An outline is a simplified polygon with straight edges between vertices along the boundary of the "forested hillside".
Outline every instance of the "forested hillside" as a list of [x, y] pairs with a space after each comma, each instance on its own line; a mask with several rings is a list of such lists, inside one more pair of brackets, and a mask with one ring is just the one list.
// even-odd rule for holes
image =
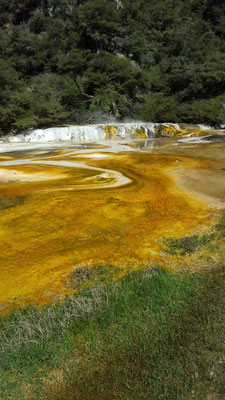
[[86, 123], [95, 122], [99, 110], [112, 115], [120, 119], [127, 117], [157, 122], [178, 122], [207, 123], [217, 126], [225, 122], [225, 0], [0, 0], [0, 122], [1, 134], [13, 131], [19, 131], [34, 127], [40, 127], [68, 123]]

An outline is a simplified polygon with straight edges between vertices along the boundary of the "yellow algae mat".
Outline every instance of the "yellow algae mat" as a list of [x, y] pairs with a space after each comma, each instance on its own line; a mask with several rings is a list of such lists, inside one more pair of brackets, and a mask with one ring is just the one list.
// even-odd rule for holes
[[[220, 180], [225, 163], [173, 155], [142, 153], [137, 151], [120, 153], [96, 153], [78, 154], [55, 151], [49, 157], [27, 153], [18, 159], [15, 155], [0, 160], [0, 309], [2, 313], [16, 305], [28, 304], [34, 302], [40, 305], [46, 304], [67, 292], [66, 279], [76, 266], [88, 262], [90, 266], [112, 263], [116, 266], [134, 268], [149, 261], [157, 263], [160, 259], [160, 252], [163, 246], [162, 237], [180, 237], [202, 231], [211, 223], [216, 209], [221, 209], [224, 199], [221, 193], [216, 201], [207, 192], [207, 175], [212, 180], [218, 176]], [[198, 194], [198, 178], [201, 185]], [[185, 170], [188, 174], [185, 182]], [[194, 182], [191, 188], [191, 177]]]

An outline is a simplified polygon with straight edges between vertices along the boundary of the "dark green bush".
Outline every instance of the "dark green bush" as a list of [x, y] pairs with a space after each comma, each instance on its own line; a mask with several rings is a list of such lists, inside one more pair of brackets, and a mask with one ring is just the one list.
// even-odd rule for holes
[[[97, 111], [102, 111], [120, 118], [131, 117], [156, 122], [180, 122], [205, 123], [218, 127], [225, 122], [224, 96], [225, 88], [224, 2], [208, 0], [203, 1], [165, 0], [147, 2], [142, 0], [134, 1], [123, 0], [121, 3], [113, 0], [75, 0], [71, 2], [64, 0], [43, 0], [39, 2], [32, 0], [14, 0], [10, 2], [2, 0], [0, 6], [0, 50], [1, 54], [0, 71], [0, 120], [2, 132], [16, 131], [65, 123], [84, 123], [92, 120], [91, 116]], [[38, 97], [33, 96], [35, 84]], [[38, 81], [40, 85], [39, 93], [37, 89]]]

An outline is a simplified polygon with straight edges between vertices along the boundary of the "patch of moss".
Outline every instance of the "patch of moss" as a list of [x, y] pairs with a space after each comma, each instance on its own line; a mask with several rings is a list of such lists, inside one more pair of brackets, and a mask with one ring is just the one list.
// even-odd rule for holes
[[210, 242], [215, 238], [215, 234], [206, 234], [202, 236], [201, 237], [197, 235], [187, 236], [179, 239], [169, 238], [165, 239], [165, 242], [167, 246], [166, 250], [169, 254], [176, 255], [176, 254], [181, 255], [191, 254], [197, 250], [202, 246], [206, 245]]

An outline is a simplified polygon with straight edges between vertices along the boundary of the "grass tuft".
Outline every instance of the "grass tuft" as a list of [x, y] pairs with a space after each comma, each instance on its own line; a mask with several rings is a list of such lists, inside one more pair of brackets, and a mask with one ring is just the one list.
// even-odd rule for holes
[[215, 233], [207, 234], [200, 236], [196, 234], [191, 236], [187, 236], [179, 239], [175, 238], [165, 238], [164, 241], [167, 247], [166, 250], [167, 253], [173, 255], [179, 255], [184, 256], [184, 255], [193, 253], [198, 250], [203, 246], [207, 245], [215, 239], [219, 239], [219, 240], [225, 236], [225, 214], [223, 214], [219, 222], [215, 227]]
[[114, 266], [110, 264], [108, 265], [104, 265], [100, 264], [96, 266], [89, 266], [87, 262], [84, 264], [79, 266], [74, 269], [70, 275], [69, 278], [66, 283], [66, 286], [70, 288], [80, 288], [87, 283], [89, 284], [106, 280], [108, 280], [112, 273], [116, 271], [115, 267]]
[[201, 247], [206, 245], [212, 241], [215, 237], [215, 235], [213, 234], [206, 234], [200, 237], [199, 235], [188, 236], [178, 239], [170, 238], [165, 239], [164, 241], [167, 246], [167, 247], [166, 251], [170, 254], [174, 255], [178, 254], [183, 256], [184, 255], [193, 253]]
[[225, 214], [224, 214], [219, 222], [216, 226], [217, 231], [219, 231], [224, 238], [225, 234]]

